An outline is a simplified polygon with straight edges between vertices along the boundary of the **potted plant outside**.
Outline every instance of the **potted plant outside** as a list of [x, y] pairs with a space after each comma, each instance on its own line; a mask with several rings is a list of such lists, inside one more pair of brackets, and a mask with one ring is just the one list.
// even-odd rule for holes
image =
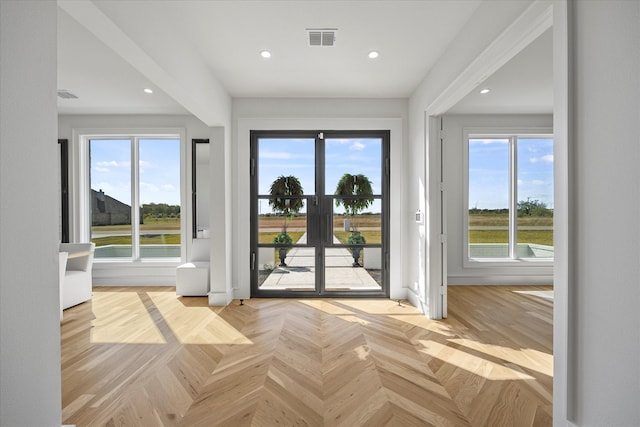
[[348, 244], [355, 245], [350, 248], [354, 259], [353, 267], [361, 267], [359, 261], [362, 245], [366, 243], [366, 239], [361, 234], [358, 230], [354, 217], [372, 204], [375, 199], [361, 196], [371, 196], [373, 193], [371, 182], [365, 175], [361, 174], [354, 175], [345, 173], [338, 182], [335, 193], [336, 196], [345, 196], [335, 199], [336, 207], [343, 206], [345, 211], [345, 215], [349, 218], [351, 233], [347, 240]]
[[278, 248], [278, 254], [280, 261], [279, 266], [286, 266], [285, 262], [287, 251], [287, 246], [290, 246], [292, 244], [292, 240], [290, 236], [285, 232], [281, 232], [281, 233], [275, 236], [272, 242], [277, 245], [284, 245], [279, 247]]
[[284, 221], [281, 233], [274, 237], [273, 242], [278, 248], [278, 253], [280, 260], [279, 266], [286, 266], [285, 260], [286, 258], [287, 248], [293, 244], [291, 236], [287, 232], [287, 222], [293, 215], [298, 214], [304, 205], [304, 200], [299, 196], [304, 196], [303, 188], [298, 178], [294, 176], [282, 176], [276, 178], [273, 182], [270, 188], [270, 195], [273, 197], [269, 199], [269, 204], [274, 211], [284, 216]]

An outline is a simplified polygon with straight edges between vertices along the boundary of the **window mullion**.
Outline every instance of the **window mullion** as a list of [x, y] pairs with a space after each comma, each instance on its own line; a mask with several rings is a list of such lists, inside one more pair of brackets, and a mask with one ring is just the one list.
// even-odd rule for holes
[[132, 260], [140, 260], [140, 216], [139, 189], [139, 139], [134, 137], [131, 141], [131, 190], [132, 198], [131, 203], [132, 235]]
[[517, 183], [518, 185], [517, 179], [518, 175], [517, 170], [517, 136], [513, 136], [509, 138], [510, 162], [509, 168], [510, 174], [509, 187], [510, 185], [509, 204], [509, 258], [513, 259], [517, 259]]

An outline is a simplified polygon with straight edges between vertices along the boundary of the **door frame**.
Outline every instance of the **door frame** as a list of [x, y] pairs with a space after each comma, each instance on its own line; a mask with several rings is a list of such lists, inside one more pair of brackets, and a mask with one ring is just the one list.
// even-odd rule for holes
[[[365, 297], [390, 298], [390, 213], [391, 165], [390, 161], [391, 143], [391, 131], [387, 129], [375, 130], [371, 129], [355, 130], [267, 130], [250, 130], [250, 133], [250, 246], [250, 297], [264, 297], [285, 298], [289, 297], [320, 298], [328, 297], [353, 298]], [[330, 243], [320, 239], [314, 244], [300, 245], [295, 247], [315, 247], [316, 272], [315, 287], [313, 291], [262, 290], [258, 285], [259, 268], [257, 264], [258, 242], [257, 218], [258, 212], [258, 172], [259, 168], [258, 149], [258, 139], [263, 138], [288, 138], [315, 139], [315, 158], [316, 178], [314, 194], [304, 196], [307, 201], [307, 232], [313, 231], [313, 235], [321, 236], [327, 227], [324, 215], [329, 209], [327, 200], [333, 200], [333, 194], [325, 191], [325, 152], [324, 140], [334, 138], [380, 138], [382, 142], [381, 165], [382, 177], [382, 217], [381, 221], [382, 233], [381, 239], [382, 257], [382, 282], [380, 291], [365, 290], [325, 291], [325, 249], [335, 247]], [[312, 198], [317, 201], [314, 208], [311, 203]]]

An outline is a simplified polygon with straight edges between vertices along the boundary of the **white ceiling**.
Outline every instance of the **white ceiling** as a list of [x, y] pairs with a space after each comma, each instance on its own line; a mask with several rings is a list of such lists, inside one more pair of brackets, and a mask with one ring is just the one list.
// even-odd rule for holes
[[[65, 1], [59, 0], [58, 45], [58, 88], [69, 90], [80, 99], [58, 101], [60, 114], [185, 114], [193, 111], [199, 86], [205, 92], [213, 94], [216, 88], [232, 97], [291, 97], [408, 98], [475, 12], [482, 0], [364, 1], [263, 0], [259, 1]], [[470, 94], [453, 111], [460, 113], [475, 112], [484, 107], [483, 112], [550, 112], [552, 101], [550, 35], [546, 34], [483, 83], [493, 88], [491, 95], [480, 98]], [[335, 47], [308, 47], [306, 28], [337, 28]], [[369, 60], [366, 55], [373, 48], [381, 53], [377, 60]], [[262, 49], [271, 50], [272, 58], [265, 60], [258, 55]], [[151, 96], [142, 92], [144, 87], [155, 89]]]
[[[474, 91], [470, 93], [448, 112], [455, 114], [487, 113], [500, 114], [538, 114], [551, 113], [553, 108], [552, 30], [549, 29], [487, 79]], [[480, 94], [480, 89], [489, 88], [490, 92], [486, 94]]]

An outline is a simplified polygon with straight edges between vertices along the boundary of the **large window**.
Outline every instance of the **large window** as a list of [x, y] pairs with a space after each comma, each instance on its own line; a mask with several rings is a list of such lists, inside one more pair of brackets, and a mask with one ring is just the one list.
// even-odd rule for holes
[[467, 139], [468, 143], [468, 210], [467, 221], [468, 259], [553, 259], [553, 139], [546, 135], [520, 135], [470, 134]]
[[180, 184], [181, 146], [180, 137], [98, 137], [87, 139], [90, 162], [89, 171], [90, 193], [89, 197], [90, 233], [91, 241], [96, 243], [95, 258], [132, 259], [180, 258], [181, 254], [181, 201]]

